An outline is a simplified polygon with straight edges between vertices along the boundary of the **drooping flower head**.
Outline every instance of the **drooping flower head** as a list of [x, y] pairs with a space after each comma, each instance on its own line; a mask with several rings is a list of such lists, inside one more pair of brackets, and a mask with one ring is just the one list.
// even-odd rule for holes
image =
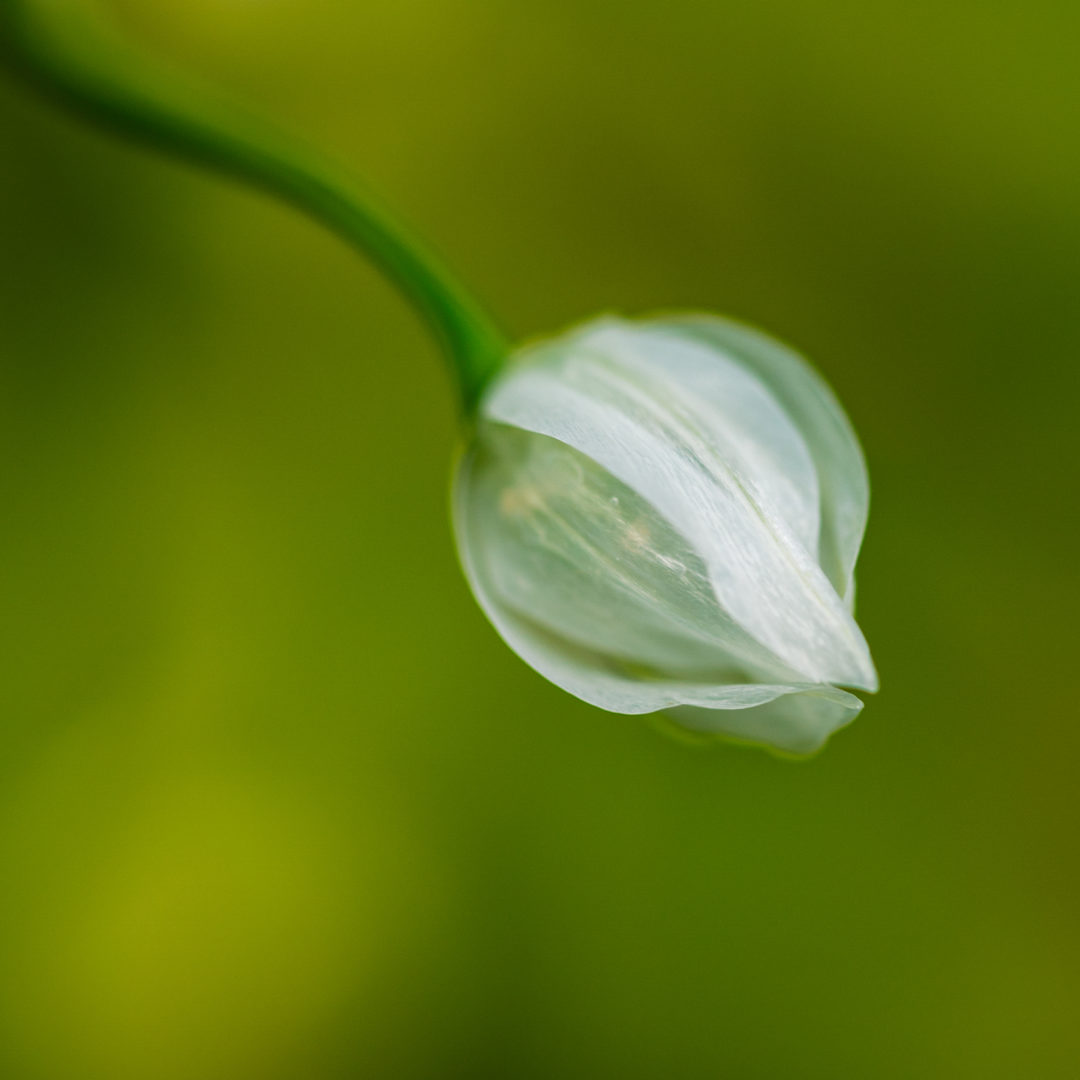
[[643, 321], [604, 318], [523, 350], [495, 380], [481, 402], [475, 436], [461, 463], [455, 496], [455, 526], [464, 569], [483, 609], [507, 643], [537, 671], [582, 700], [618, 713], [666, 712], [687, 728], [764, 744], [793, 753], [810, 753], [862, 709], [862, 701], [838, 686], [877, 690], [877, 678], [865, 640], [853, 618], [854, 566], [866, 523], [869, 483], [854, 431], [827, 385], [798, 355], [760, 333], [714, 316], [682, 315]]
[[864, 640], [853, 618], [853, 569], [865, 525], [868, 487], [856, 436], [828, 388], [797, 355], [760, 334], [715, 317], [690, 315], [636, 322], [605, 318], [514, 355], [503, 334], [465, 287], [376, 198], [318, 155], [261, 127], [163, 70], [76, 3], [0, 0], [3, 55], [37, 87], [95, 123], [247, 182], [303, 210], [369, 257], [413, 305], [446, 350], [464, 420], [475, 434], [456, 483], [455, 523], [463, 564], [480, 603], [505, 640], [535, 669], [585, 701], [622, 713], [668, 712], [682, 725], [799, 753], [812, 751], [863, 707], [842, 685], [874, 691], [877, 678]]

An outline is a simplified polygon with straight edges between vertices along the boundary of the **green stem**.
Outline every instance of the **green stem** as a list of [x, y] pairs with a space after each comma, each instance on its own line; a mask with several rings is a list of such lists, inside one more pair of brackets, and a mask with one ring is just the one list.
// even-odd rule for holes
[[417, 239], [368, 193], [309, 150], [292, 144], [248, 119], [227, 111], [212, 95], [202, 93], [181, 77], [169, 77], [160, 64], [140, 56], [85, 10], [84, 0], [0, 0], [0, 46], [10, 62], [42, 89], [80, 113], [121, 133], [252, 184], [302, 209], [369, 257], [402, 290], [447, 350], [466, 417], [472, 412], [481, 392], [507, 355], [507, 343], [474, 299]]

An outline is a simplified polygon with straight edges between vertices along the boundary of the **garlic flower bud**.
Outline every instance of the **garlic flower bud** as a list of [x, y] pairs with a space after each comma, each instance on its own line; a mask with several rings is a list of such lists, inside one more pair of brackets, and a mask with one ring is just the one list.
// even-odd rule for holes
[[869, 486], [859, 444], [833, 393], [799, 356], [755, 331], [710, 315], [675, 315], [640, 322], [606, 317], [522, 350], [490, 386], [479, 407], [476, 434], [460, 465], [455, 492], [455, 527], [464, 570], [484, 611], [510, 647], [542, 675], [584, 701], [628, 715], [664, 711], [686, 728], [803, 754], [817, 750], [834, 730], [854, 719], [863, 703], [837, 685], [875, 691], [878, 679], [864, 638], [853, 618], [853, 570], [866, 522]]

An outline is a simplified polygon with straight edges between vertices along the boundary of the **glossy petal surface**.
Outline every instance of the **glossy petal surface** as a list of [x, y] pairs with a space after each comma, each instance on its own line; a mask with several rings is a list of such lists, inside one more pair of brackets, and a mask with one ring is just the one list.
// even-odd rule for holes
[[[757, 722], [760, 741], [802, 752], [853, 716], [859, 701], [833, 688], [834, 683], [876, 689], [876, 675], [864, 640], [850, 613], [849, 551], [865, 519], [865, 476], [858, 451], [845, 444], [846, 421], [818, 379], [792, 354], [757, 348], [769, 378], [741, 356], [754, 350], [734, 331], [730, 347], [708, 337], [728, 324], [690, 317], [639, 323], [606, 318], [528, 350], [497, 381], [483, 402], [475, 443], [461, 464], [454, 516], [466, 572], [485, 611], [510, 645], [539, 672], [584, 700], [614, 711], [637, 713], [686, 706], [715, 711], [748, 710], [746, 716], [714, 727], [735, 737], [751, 739]], [[799, 408], [791, 408], [772, 385], [787, 379]]]

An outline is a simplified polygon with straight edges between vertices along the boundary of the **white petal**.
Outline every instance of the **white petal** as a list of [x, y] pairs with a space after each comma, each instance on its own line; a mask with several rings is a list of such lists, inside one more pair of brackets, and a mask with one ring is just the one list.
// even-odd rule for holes
[[650, 324], [720, 348], [764, 383], [798, 426], [815, 461], [822, 494], [822, 514], [819, 556], [822, 567], [842, 597], [853, 601], [853, 572], [866, 525], [870, 489], [864, 460], [856, 435], [839, 402], [824, 381], [802, 357], [776, 340], [741, 324], [711, 315], [688, 313], [659, 317]]
[[588, 347], [587, 332], [534, 350], [531, 358], [503, 374], [482, 407], [487, 418], [559, 439], [591, 458], [654, 506], [704, 559], [719, 604], [758, 641], [811, 683], [839, 683], [873, 689], [877, 680], [862, 635], [827, 579], [740, 455], [738, 447], [686, 414], [682, 400], [665, 397], [662, 381], [642, 387], [637, 368], [627, 377], [620, 355], [617, 361], [603, 351]]
[[786, 680], [800, 677], [753, 639], [717, 604], [706, 565], [676, 530], [645, 500], [588, 457], [558, 440], [504, 425], [484, 424], [458, 473], [455, 510], [459, 541], [475, 589], [495, 606], [564, 641], [605, 656], [604, 663], [712, 683]]
[[[765, 745], [797, 755], [815, 751], [833, 731], [853, 719], [863, 705], [856, 697], [830, 687], [768, 684], [720, 685], [636, 678], [614, 659], [573, 643], [535, 624], [505, 605], [486, 588], [484, 572], [473, 558], [475, 547], [459, 532], [459, 546], [466, 574], [485, 613], [508, 645], [535, 670], [561, 688], [593, 706], [617, 713], [638, 714], [666, 711], [676, 723], [689, 729]], [[459, 499], [468, 482], [457, 487]], [[467, 518], [458, 514], [459, 530]]]
[[791, 418], [760, 379], [722, 351], [654, 323], [632, 323], [611, 319], [597, 322], [580, 341], [584, 348], [602, 353], [617, 364], [622, 382], [631, 376], [643, 390], [675, 411], [683, 424], [694, 427], [723, 456], [743, 484], [785, 522], [812, 558], [817, 561], [820, 526], [820, 499], [817, 470], [809, 449]]
[[852, 695], [832, 687], [814, 687], [801, 689], [790, 688], [790, 692], [758, 706], [742, 709], [684, 706], [669, 710], [668, 715], [681, 726], [694, 731], [770, 746], [790, 754], [805, 755], [817, 751], [834, 732], [854, 720], [863, 707], [863, 703]]

